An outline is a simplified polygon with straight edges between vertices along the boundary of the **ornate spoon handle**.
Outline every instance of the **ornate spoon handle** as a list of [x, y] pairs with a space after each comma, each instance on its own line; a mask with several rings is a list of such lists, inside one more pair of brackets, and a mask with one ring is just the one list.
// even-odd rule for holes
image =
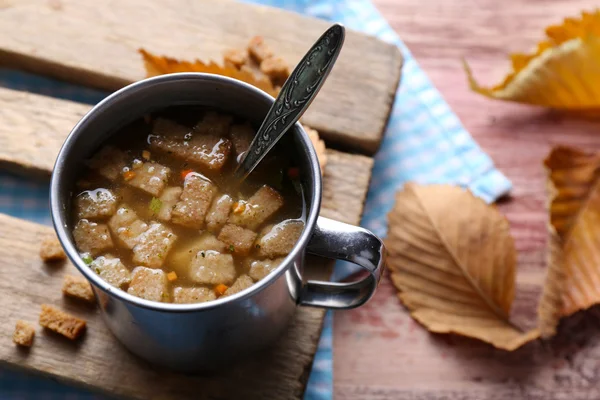
[[243, 159], [235, 172], [237, 178], [241, 181], [247, 177], [289, 128], [298, 121], [317, 94], [331, 71], [339, 54], [345, 38], [345, 28], [341, 25], [335, 24], [322, 35], [302, 59], [293, 71], [282, 87], [279, 94], [264, 120]]

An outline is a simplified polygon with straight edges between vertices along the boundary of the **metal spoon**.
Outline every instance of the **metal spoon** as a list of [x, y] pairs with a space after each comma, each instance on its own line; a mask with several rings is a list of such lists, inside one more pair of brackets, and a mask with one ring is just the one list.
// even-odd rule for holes
[[345, 28], [341, 25], [335, 24], [326, 31], [315, 43], [305, 55], [284, 83], [279, 94], [262, 123], [256, 135], [242, 159], [234, 174], [239, 182], [243, 181], [254, 169], [291, 126], [297, 122], [309, 106], [319, 91], [333, 67], [342, 47], [345, 36]]

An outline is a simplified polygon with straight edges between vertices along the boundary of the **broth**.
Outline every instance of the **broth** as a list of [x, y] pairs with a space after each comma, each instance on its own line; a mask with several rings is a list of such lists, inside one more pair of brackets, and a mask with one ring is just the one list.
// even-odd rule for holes
[[208, 301], [244, 290], [273, 271], [294, 246], [304, 227], [304, 206], [299, 179], [299, 170], [294, 164], [290, 140], [282, 140], [248, 179], [239, 185], [231, 179], [238, 162], [255, 134], [254, 128], [247, 122], [206, 108], [190, 107], [175, 107], [146, 116], [120, 129], [91, 158], [76, 185], [72, 201], [73, 237], [83, 260], [105, 281], [136, 296], [155, 301], [184, 303]]

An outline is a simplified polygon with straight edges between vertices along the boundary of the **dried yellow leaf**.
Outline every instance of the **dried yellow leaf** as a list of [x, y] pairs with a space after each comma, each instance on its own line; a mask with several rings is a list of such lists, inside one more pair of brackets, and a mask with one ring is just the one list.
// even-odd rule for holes
[[458, 187], [446, 185], [421, 186], [409, 183], [397, 194], [395, 206], [389, 214], [389, 229], [387, 243], [389, 253], [388, 262], [393, 283], [399, 291], [398, 297], [410, 311], [412, 316], [433, 333], [453, 333], [479, 339], [505, 350], [513, 350], [538, 337], [540, 333], [536, 330], [524, 332], [511, 323], [509, 316], [515, 289], [516, 255], [513, 239], [510, 235], [508, 222], [498, 211], [470, 193]]
[[538, 44], [536, 52], [532, 54], [510, 54], [513, 70], [502, 83], [490, 88], [481, 87], [474, 78], [468, 64], [464, 63], [470, 86], [473, 91], [492, 98], [579, 112], [593, 115], [600, 112], [600, 74], [597, 67], [600, 63], [600, 12], [584, 13], [580, 19], [567, 18], [560, 26], [551, 26], [546, 29], [547, 39]]
[[[546, 313], [554, 316], [555, 323], [553, 328], [551, 318], [547, 319], [546, 326], [539, 326], [544, 334], [551, 334], [558, 321], [557, 317], [566, 316], [600, 302], [600, 265], [597, 261], [600, 257], [600, 155], [587, 153], [567, 147], [559, 147], [552, 150], [545, 163], [548, 173], [548, 184], [550, 191], [550, 204], [549, 208], [551, 244], [559, 243], [557, 247], [551, 247], [548, 270], [544, 294], [540, 306], [547, 305]], [[560, 299], [556, 299], [556, 291], [560, 292]]]
[[215, 74], [230, 77], [250, 84], [262, 90], [275, 97], [278, 92], [273, 86], [271, 82], [268, 78], [261, 78], [247, 70], [243, 69], [238, 69], [231, 65], [223, 66], [217, 64], [213, 62], [205, 63], [201, 60], [189, 61], [182, 61], [172, 58], [164, 56], [156, 56], [140, 48], [139, 52], [143, 57], [146, 70], [148, 77], [165, 74], [185, 72], [199, 72]]

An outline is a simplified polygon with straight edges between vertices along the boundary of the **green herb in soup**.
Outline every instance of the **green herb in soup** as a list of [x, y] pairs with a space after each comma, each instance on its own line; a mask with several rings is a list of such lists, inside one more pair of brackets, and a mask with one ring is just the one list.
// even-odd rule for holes
[[232, 173], [256, 133], [249, 123], [218, 112], [188, 107], [171, 108], [140, 120], [123, 128], [88, 161], [88, 167], [77, 183], [72, 203], [73, 237], [83, 260], [92, 270], [108, 283], [138, 297], [158, 302], [191, 303], [210, 301], [242, 291], [270, 274], [293, 248], [304, 227], [304, 212], [299, 181], [299, 169], [294, 165], [288, 143], [281, 143], [245, 182], [238, 185], [233, 182]]

